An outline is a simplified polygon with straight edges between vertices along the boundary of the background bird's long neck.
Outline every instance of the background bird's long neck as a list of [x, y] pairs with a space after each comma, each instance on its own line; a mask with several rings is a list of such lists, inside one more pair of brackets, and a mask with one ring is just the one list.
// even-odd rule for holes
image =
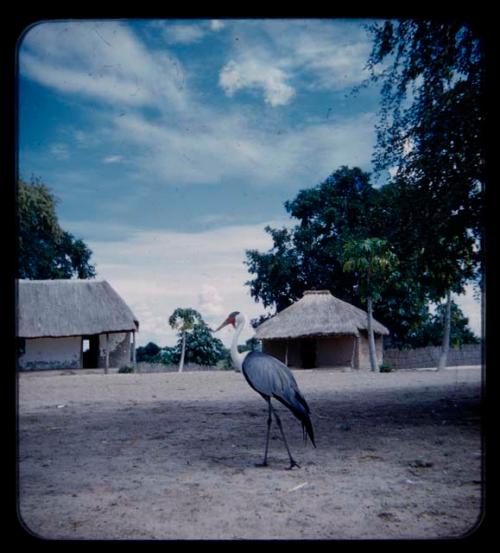
[[240, 372], [242, 369], [242, 364], [247, 352], [241, 354], [238, 350], [238, 343], [240, 335], [244, 328], [246, 323], [246, 319], [243, 315], [243, 320], [238, 325], [234, 333], [230, 351], [233, 364]]

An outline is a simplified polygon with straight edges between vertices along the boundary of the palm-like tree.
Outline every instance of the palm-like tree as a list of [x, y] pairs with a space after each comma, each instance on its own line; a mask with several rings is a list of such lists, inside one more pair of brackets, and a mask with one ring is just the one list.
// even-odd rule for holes
[[398, 263], [397, 257], [392, 251], [388, 242], [378, 238], [368, 238], [360, 240], [351, 240], [345, 243], [343, 250], [343, 257], [344, 261], [343, 270], [357, 273], [359, 280], [360, 292], [367, 305], [367, 324], [370, 362], [372, 371], [378, 372], [379, 366], [377, 361], [373, 328], [373, 303], [379, 300], [384, 290], [388, 285]]
[[181, 355], [178, 372], [183, 372], [186, 346], [186, 332], [193, 329], [196, 325], [204, 323], [201, 314], [197, 311], [191, 308], [177, 308], [172, 314], [169, 319], [169, 323], [171, 327], [180, 331], [182, 336], [182, 342]]

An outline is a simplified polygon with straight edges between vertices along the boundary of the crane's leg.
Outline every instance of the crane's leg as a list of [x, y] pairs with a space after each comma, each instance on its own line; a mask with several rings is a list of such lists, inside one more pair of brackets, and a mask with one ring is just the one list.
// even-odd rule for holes
[[272, 416], [271, 414], [272, 410], [271, 403], [270, 399], [267, 399], [269, 410], [268, 408], [267, 430], [266, 442], [265, 449], [264, 458], [262, 463], [256, 463], [256, 465], [254, 466], [261, 467], [266, 467], [267, 465], [267, 458], [269, 442], [270, 434], [270, 429], [272, 421]]
[[[274, 414], [277, 423], [279, 428], [290, 460], [290, 465], [288, 468], [288, 470], [292, 469], [294, 466], [300, 468], [300, 466], [293, 458], [290, 451], [284, 432], [282, 426], [281, 421], [276, 411], [271, 407], [271, 409]], [[271, 406], [271, 404], [269, 401], [269, 405]]]

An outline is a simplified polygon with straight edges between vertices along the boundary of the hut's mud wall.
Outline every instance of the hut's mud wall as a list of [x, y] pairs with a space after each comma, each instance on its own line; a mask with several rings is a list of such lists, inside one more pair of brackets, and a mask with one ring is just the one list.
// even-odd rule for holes
[[[130, 332], [123, 333], [109, 333], [109, 367], [115, 368], [119, 368], [123, 366], [131, 365], [131, 355]], [[106, 363], [106, 335], [102, 333], [99, 337], [100, 356], [99, 357], [98, 368], [104, 368]]]
[[61, 337], [59, 338], [31, 338], [25, 340], [25, 348], [24, 353], [20, 355], [18, 362], [20, 370], [65, 369], [72, 369], [81, 367], [81, 355], [82, 341], [81, 337]]
[[[315, 338], [315, 367], [322, 368], [342, 367], [346, 368], [351, 367], [366, 370], [370, 369], [368, 342], [366, 334], [361, 333], [359, 338], [347, 335], [321, 337]], [[301, 368], [305, 366], [301, 346], [301, 339], [288, 340], [288, 346], [286, 340], [263, 340], [263, 351], [277, 358], [292, 368]], [[375, 340], [378, 363], [382, 363], [383, 357], [383, 344], [381, 335], [376, 335]]]
[[[360, 336], [358, 340], [359, 345], [357, 358], [356, 361], [356, 368], [363, 370], [371, 370], [369, 351], [368, 337], [366, 332], [360, 332]], [[379, 365], [382, 364], [384, 358], [383, 345], [383, 341], [382, 336], [375, 334], [375, 344], [377, 361]]]
[[351, 366], [354, 351], [355, 337], [353, 336], [336, 336], [338, 337], [318, 338], [316, 341], [316, 363], [317, 367], [347, 367]]

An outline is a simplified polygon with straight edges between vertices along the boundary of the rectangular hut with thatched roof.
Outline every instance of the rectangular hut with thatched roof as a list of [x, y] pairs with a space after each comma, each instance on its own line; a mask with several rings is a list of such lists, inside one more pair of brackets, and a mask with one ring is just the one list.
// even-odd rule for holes
[[18, 366], [20, 370], [53, 369], [102, 368], [118, 367], [135, 364], [135, 333], [139, 327], [138, 320], [125, 302], [107, 281], [60, 279], [58, 280], [19, 280], [17, 291], [17, 314]]
[[[335, 297], [327, 290], [313, 290], [305, 292], [302, 298], [263, 323], [256, 330], [255, 338], [262, 341], [262, 350], [267, 353], [276, 357], [289, 366], [295, 368], [317, 368], [370, 369], [370, 365], [367, 326], [367, 312]], [[383, 335], [389, 334], [388, 329], [374, 319], [373, 324], [378, 364], [381, 364], [383, 359]]]

